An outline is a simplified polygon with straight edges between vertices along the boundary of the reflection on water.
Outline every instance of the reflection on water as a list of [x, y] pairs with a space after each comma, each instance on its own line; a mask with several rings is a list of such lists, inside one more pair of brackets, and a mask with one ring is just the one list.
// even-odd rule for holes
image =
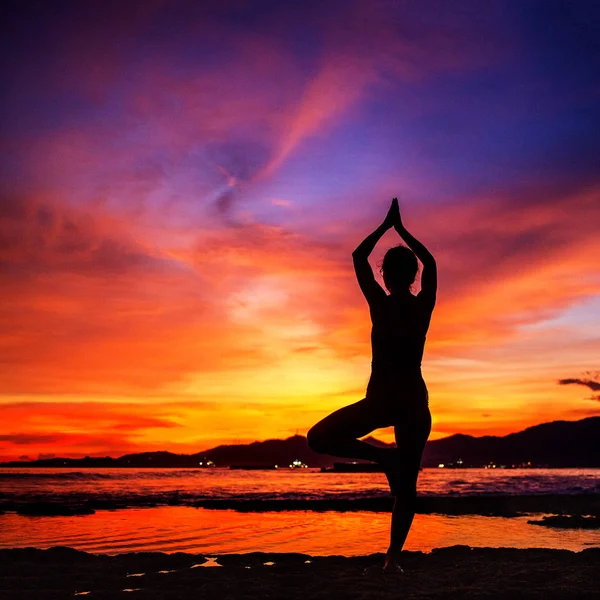
[[206, 557], [206, 562], [202, 564], [198, 565], [199, 566], [204, 568], [207, 567], [223, 567], [217, 561], [217, 557]]
[[[390, 514], [386, 513], [358, 512], [310, 512], [300, 511], [261, 513], [245, 513], [227, 510], [210, 510], [185, 507], [160, 507], [117, 511], [100, 511], [95, 514], [76, 517], [24, 517], [9, 513], [0, 516], [0, 548], [31, 546], [45, 548], [60, 545], [95, 553], [113, 554], [136, 551], [186, 552], [215, 554], [255, 552], [297, 552], [315, 555], [361, 555], [385, 551], [388, 542]], [[416, 515], [405, 549], [427, 551], [434, 548], [462, 544], [477, 547], [554, 548], [578, 551], [590, 546], [600, 546], [600, 532], [592, 530], [557, 530], [527, 524], [528, 517], [507, 518], [480, 516], [447, 516], [435, 515]]]

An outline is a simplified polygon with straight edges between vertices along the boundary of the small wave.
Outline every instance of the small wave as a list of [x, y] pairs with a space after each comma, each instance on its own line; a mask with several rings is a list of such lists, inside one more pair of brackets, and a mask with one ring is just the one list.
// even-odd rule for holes
[[72, 480], [76, 481], [95, 480], [123, 480], [132, 479], [147, 480], [176, 479], [184, 476], [189, 477], [194, 475], [195, 471], [160, 471], [156, 470], [145, 472], [135, 469], [126, 470], [94, 471], [89, 471], [83, 472], [79, 471], [29, 472], [14, 472], [0, 471], [0, 480], [28, 480], [32, 481], [37, 480]]
[[0, 472], [0, 480], [40, 480], [78, 480], [109, 479], [114, 478], [114, 474], [102, 473], [67, 472], [49, 473], [42, 473], [38, 472], [34, 473], [28, 473], [18, 472], [14, 473]]

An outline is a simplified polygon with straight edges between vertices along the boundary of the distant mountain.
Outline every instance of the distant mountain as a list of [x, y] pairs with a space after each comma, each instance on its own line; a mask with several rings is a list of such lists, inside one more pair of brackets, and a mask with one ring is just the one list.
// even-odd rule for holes
[[591, 417], [578, 421], [556, 421], [530, 427], [520, 432], [500, 437], [493, 436], [475, 437], [459, 434], [428, 443], [424, 452], [423, 466], [436, 466], [441, 463], [455, 463], [460, 459], [467, 465], [482, 465], [493, 463], [498, 465], [531, 464], [537, 466], [547, 465], [553, 467], [600, 467], [600, 417]]
[[[310, 449], [304, 436], [296, 435], [284, 440], [276, 439], [241, 445], [225, 445], [194, 455], [198, 457], [203, 456], [219, 465], [258, 465], [271, 466], [275, 464], [279, 466], [289, 466], [293, 460], [298, 460], [310, 466], [327, 466], [340, 459], [330, 456], [319, 454]], [[377, 446], [384, 447], [389, 445], [374, 438], [370, 437], [365, 440]]]
[[[460, 434], [429, 442], [426, 446], [422, 463], [424, 467], [437, 467], [440, 463], [449, 466], [456, 466], [460, 460], [463, 466], [481, 467], [490, 464], [511, 466], [520, 465], [559, 467], [600, 467], [600, 417], [591, 417], [578, 421], [557, 421], [531, 427], [520, 432], [501, 437], [491, 436], [476, 437]], [[224, 445], [191, 455], [181, 455], [163, 451], [130, 454], [115, 458], [110, 457], [77, 459], [55, 458], [26, 462], [16, 461], [0, 465], [16, 467], [34, 466], [55, 467], [160, 467], [182, 468], [204, 466], [211, 460], [218, 466], [287, 466], [296, 459], [312, 467], [328, 466], [341, 459], [315, 453], [310, 449], [304, 436], [296, 435], [283, 440], [275, 439], [248, 444]], [[382, 447], [391, 446], [369, 436], [365, 441]]]

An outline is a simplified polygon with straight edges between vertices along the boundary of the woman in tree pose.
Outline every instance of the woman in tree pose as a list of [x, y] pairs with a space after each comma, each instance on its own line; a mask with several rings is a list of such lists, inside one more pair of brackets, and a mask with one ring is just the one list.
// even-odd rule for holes
[[[315, 451], [341, 457], [363, 459], [381, 464], [395, 500], [391, 523], [391, 542], [386, 554], [384, 570], [401, 572], [399, 557], [415, 514], [416, 487], [422, 454], [431, 429], [431, 416], [428, 404], [428, 392], [421, 373], [421, 363], [427, 332], [436, 300], [437, 272], [435, 260], [429, 251], [405, 229], [395, 197], [385, 219], [375, 231], [366, 237], [353, 253], [354, 268], [360, 288], [369, 305], [371, 319], [372, 371], [364, 399], [336, 411], [312, 427], [307, 434], [309, 446]], [[393, 226], [408, 247], [401, 245], [389, 249], [384, 258], [381, 271], [388, 295], [375, 280], [368, 258], [380, 238]], [[394, 426], [396, 449], [379, 448], [358, 439], [376, 429]], [[418, 258], [422, 264], [421, 291], [415, 296], [410, 291], [418, 270]]]

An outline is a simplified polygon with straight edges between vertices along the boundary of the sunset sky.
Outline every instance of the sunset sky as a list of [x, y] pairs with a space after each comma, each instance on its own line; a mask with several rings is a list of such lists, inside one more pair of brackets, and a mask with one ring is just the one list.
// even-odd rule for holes
[[[44, 456], [118, 455], [136, 451], [194, 452], [220, 444], [302, 434], [330, 411], [363, 398], [370, 368], [369, 315], [352, 270], [351, 251], [383, 219], [392, 196], [398, 196], [406, 227], [434, 252], [441, 279], [423, 364], [433, 416], [432, 440], [455, 433], [503, 435], [545, 421], [600, 415], [600, 141], [600, 3], [538, 1], [406, 2], [389, 0], [95, 2], [14, 2], [3, 9], [0, 243], [0, 460]], [[399, 238], [389, 232], [373, 257], [373, 266]], [[380, 430], [375, 436], [390, 441], [391, 431]]]

